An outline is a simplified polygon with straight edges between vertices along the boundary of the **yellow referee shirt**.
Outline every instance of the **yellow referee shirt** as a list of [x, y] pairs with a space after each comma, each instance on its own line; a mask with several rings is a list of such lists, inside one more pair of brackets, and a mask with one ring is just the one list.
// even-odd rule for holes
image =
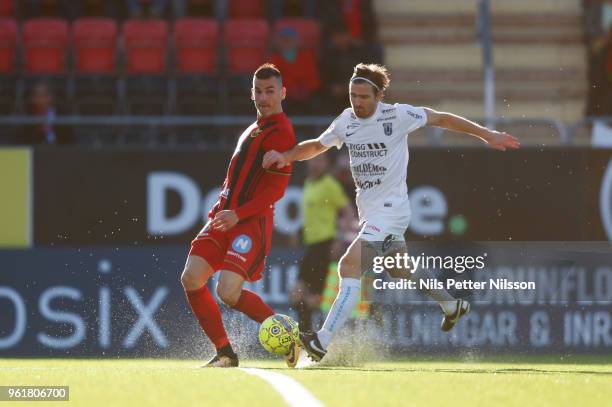
[[316, 180], [307, 179], [304, 185], [303, 194], [303, 243], [309, 245], [331, 239], [336, 238], [336, 220], [338, 210], [349, 203], [348, 198], [344, 192], [340, 183], [333, 176], [325, 174]]

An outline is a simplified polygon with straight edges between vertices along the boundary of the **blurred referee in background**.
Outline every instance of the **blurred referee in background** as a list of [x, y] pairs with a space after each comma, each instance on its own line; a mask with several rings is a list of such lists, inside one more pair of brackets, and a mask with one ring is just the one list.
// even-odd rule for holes
[[327, 172], [329, 165], [329, 158], [325, 155], [319, 155], [308, 162], [308, 175], [304, 185], [302, 202], [303, 214], [303, 231], [302, 235], [305, 251], [301, 264], [298, 279], [290, 294], [290, 300], [297, 313], [300, 330], [311, 330], [312, 315], [314, 311], [319, 309], [325, 282], [332, 259], [332, 252], [339, 252], [333, 248], [338, 230], [343, 231], [355, 217], [355, 212], [339, 181]]

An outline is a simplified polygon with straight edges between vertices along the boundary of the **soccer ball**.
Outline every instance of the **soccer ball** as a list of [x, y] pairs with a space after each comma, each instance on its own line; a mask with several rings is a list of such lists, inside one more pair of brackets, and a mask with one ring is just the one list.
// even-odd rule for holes
[[299, 331], [298, 323], [288, 316], [281, 314], [276, 314], [267, 318], [261, 325], [259, 331], [259, 340], [262, 346], [270, 353], [278, 355], [284, 355], [288, 354], [292, 343], [297, 342]]

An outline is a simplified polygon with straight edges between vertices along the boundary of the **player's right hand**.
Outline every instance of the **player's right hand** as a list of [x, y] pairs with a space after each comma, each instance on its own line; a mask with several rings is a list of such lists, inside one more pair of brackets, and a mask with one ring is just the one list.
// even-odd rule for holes
[[289, 164], [284, 155], [279, 152], [274, 150], [270, 150], [264, 155], [262, 164], [263, 168], [269, 168], [275, 164], [276, 164], [277, 168], [282, 168]]
[[489, 131], [489, 136], [486, 141], [489, 146], [493, 149], [501, 151], [505, 151], [508, 149], [516, 149], [520, 148], [520, 141], [515, 137], [505, 132]]

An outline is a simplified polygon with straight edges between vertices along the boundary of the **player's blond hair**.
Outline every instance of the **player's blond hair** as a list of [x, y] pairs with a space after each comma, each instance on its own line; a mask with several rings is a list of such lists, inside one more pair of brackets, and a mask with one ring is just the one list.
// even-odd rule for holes
[[371, 82], [375, 85], [373, 87], [376, 94], [379, 91], [385, 91], [389, 87], [390, 81], [390, 74], [385, 66], [377, 64], [370, 64], [360, 63], [354, 67], [354, 71], [350, 82], [357, 81], [359, 84], [360, 78], [365, 78], [365, 83]]

